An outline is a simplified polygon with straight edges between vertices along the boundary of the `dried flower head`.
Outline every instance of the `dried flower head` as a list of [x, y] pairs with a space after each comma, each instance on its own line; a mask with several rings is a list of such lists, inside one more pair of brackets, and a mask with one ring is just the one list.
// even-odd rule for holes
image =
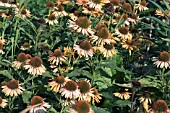
[[55, 6], [54, 2], [50, 1], [49, 0], [46, 4], [46, 7], [49, 8], [53, 8]]
[[127, 3], [124, 3], [122, 7], [122, 9], [126, 12], [132, 12], [132, 8], [131, 4]]

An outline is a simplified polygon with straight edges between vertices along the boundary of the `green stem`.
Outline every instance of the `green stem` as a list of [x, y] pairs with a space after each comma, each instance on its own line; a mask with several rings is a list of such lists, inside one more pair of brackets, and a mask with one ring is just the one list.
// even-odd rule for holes
[[165, 82], [166, 82], [164, 77], [165, 73], [165, 68], [163, 68], [161, 73], [161, 77], [162, 81], [161, 79], [162, 83], [162, 88], [163, 96], [164, 98], [165, 89], [166, 85], [165, 87]]
[[124, 13], [120, 16], [122, 17], [118, 20], [118, 22], [116, 26], [115, 29], [117, 29], [119, 24], [123, 17]]

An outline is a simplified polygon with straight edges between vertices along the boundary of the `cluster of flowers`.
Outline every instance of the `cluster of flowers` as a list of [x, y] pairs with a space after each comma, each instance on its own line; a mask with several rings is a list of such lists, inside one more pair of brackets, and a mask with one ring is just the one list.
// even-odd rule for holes
[[[63, 105], [67, 106], [65, 105], [75, 104], [75, 106], [78, 106], [74, 103], [76, 103], [77, 100], [75, 99], [78, 99], [78, 103], [82, 102], [79, 100], [83, 100], [85, 101], [81, 101], [89, 106], [89, 103], [87, 103], [92, 101], [92, 103], [96, 102], [99, 103], [102, 98], [101, 99], [101, 94], [99, 94], [97, 89], [95, 88], [91, 88], [91, 85], [89, 81], [87, 80], [80, 80], [76, 83], [75, 81], [68, 79], [68, 77], [61, 76], [57, 76], [57, 77], [50, 80], [51, 82], [48, 83], [49, 87], [51, 87], [51, 90], [57, 93], [61, 93], [61, 96], [65, 97], [65, 100], [61, 103], [65, 103]], [[26, 70], [28, 69], [28, 73], [34, 76], [38, 75], [42, 75], [46, 70], [46, 68], [44, 66], [41, 58], [37, 56], [33, 57], [29, 54], [26, 54], [22, 52], [18, 54], [16, 61], [12, 62], [12, 66], [17, 69], [21, 69]], [[17, 80], [11, 80], [8, 82], [3, 82], [2, 87], [3, 88], [2, 92], [6, 94], [4, 95], [11, 96], [17, 96], [21, 94], [25, 89], [21, 87], [21, 83], [20, 85]], [[55, 49], [53, 54], [49, 55], [49, 60], [51, 65], [57, 65], [62, 63], [66, 58], [67, 57], [62, 56], [62, 54], [61, 50], [57, 49]], [[30, 111], [42, 110], [42, 108], [45, 112], [45, 107], [49, 108], [49, 105], [43, 101], [41, 97], [37, 96], [34, 97], [40, 99], [38, 102], [40, 102], [45, 103], [40, 106], [37, 106], [34, 104], [31, 104], [31, 106], [36, 106], [34, 107], [28, 107], [32, 110]], [[3, 102], [3, 107], [5, 106], [7, 101], [5, 99]], [[68, 48], [66, 48], [66, 51], [65, 54], [69, 54], [70, 56], [70, 52], [68, 51], [67, 50]], [[26, 48], [23, 46], [29, 44], [24, 44], [21, 48], [25, 50]]]
[[[61, 97], [62, 96], [66, 99], [63, 99], [61, 103], [63, 106], [74, 105], [76, 109], [70, 108], [68, 112], [70, 113], [78, 111], [76, 112], [78, 112], [84, 109], [87, 110], [88, 110], [89, 113], [93, 113], [93, 111], [90, 107], [89, 101], [90, 103], [92, 100], [92, 103], [96, 102], [99, 103], [102, 98], [101, 99], [101, 94], [99, 94], [97, 89], [95, 88], [91, 88], [91, 85], [89, 81], [87, 80], [80, 80], [76, 83], [75, 81], [71, 80], [66, 77], [64, 79], [64, 76], [58, 76], [55, 78], [51, 79], [49, 83], [48, 82], [48, 86], [52, 88], [50, 89], [56, 93], [61, 93]], [[11, 97], [20, 95], [21, 94], [26, 90], [20, 85], [18, 80], [17, 80], [14, 79], [7, 82], [2, 82], [1, 84], [2, 92], [5, 93], [6, 96], [11, 96]], [[32, 105], [27, 108], [23, 111], [28, 111], [29, 109], [31, 113], [42, 111], [46, 111], [45, 107], [46, 108], [50, 108], [50, 106], [52, 106], [45, 102], [43, 98], [39, 96], [33, 96], [30, 103]], [[0, 105], [3, 109], [6, 106], [8, 101], [5, 99], [0, 98]]]
[[[153, 92], [145, 90], [144, 93], [138, 94], [139, 98], [138, 96], [138, 99], [147, 113], [168, 113], [170, 112], [170, 108], [169, 110], [168, 105], [166, 101], [162, 99], [154, 100], [153, 96]], [[127, 88], [121, 87], [120, 90], [112, 94], [115, 94], [113, 95], [121, 99], [127, 100], [134, 97], [130, 96], [133, 95], [129, 90], [128, 88]], [[126, 87], [128, 86], [133, 88], [135, 90], [133, 91], [138, 91], [142, 89], [141, 84], [139, 81], [135, 80], [130, 84], [125, 84]], [[141, 112], [142, 111], [140, 107], [138, 108], [138, 112]]]
[[[122, 3], [118, 0], [101, 0], [97, 1], [91, 0], [77, 0], [76, 3], [77, 5], [82, 7], [83, 11], [76, 10], [74, 13], [69, 13], [65, 11], [64, 6], [72, 1], [64, 1], [60, 0], [55, 3], [51, 1], [47, 2], [45, 7], [49, 8], [49, 15], [47, 19], [46, 18], [46, 23], [49, 23], [50, 25], [54, 25], [58, 23], [57, 18], [58, 17], [68, 16], [71, 19], [68, 19], [68, 27], [75, 32], [84, 34], [87, 39], [81, 42], [77, 45], [73, 45], [74, 52], [70, 46], [65, 49], [72, 55], [74, 55], [75, 50], [81, 58], [83, 56], [87, 58], [90, 56], [91, 57], [95, 54], [93, 53], [98, 53], [103, 54], [104, 57], [111, 57], [116, 54], [116, 50], [114, 46], [117, 41], [121, 43], [123, 48], [128, 49], [131, 56], [133, 50], [139, 50], [142, 45], [143, 40], [151, 45], [154, 44], [148, 40], [142, 38], [136, 28], [130, 29], [129, 26], [133, 26], [140, 21], [138, 14], [138, 10], [141, 12], [149, 9], [146, 7], [147, 1], [143, 0], [135, 4], [133, 9], [131, 4], [122, 2]], [[104, 15], [103, 15], [98, 23], [94, 29], [91, 28], [91, 23], [90, 19], [86, 16], [81, 16], [80, 17], [81, 13], [87, 15], [89, 11], [94, 13], [89, 13], [95, 17], [100, 16], [104, 14], [102, 8], [104, 7], [106, 13], [113, 14], [113, 18], [108, 21], [103, 21]], [[56, 67], [60, 64], [67, 59], [58, 48], [50, 57], [49, 61], [51, 62], [51, 68], [55, 68], [54, 71], [55, 72], [57, 71]], [[162, 54], [157, 63], [155, 62], [156, 66], [161, 68], [165, 67], [165, 68], [169, 67], [169, 56], [164, 59], [162, 57], [167, 54]], [[23, 18], [32, 16], [25, 6], [19, 14]], [[1, 5], [4, 6], [14, 7], [14, 5], [8, 3], [8, 0], [4, 1], [1, 1]], [[22, 50], [26, 50], [30, 47], [28, 43], [24, 43], [21, 47]], [[110, 25], [115, 25], [115, 29], [114, 32], [111, 32], [108, 27]], [[156, 10], [156, 15], [160, 16], [164, 16], [160, 10]], [[4, 53], [2, 49], [4, 45], [4, 39], [2, 39], [0, 44], [2, 45], [0, 53]], [[20, 5], [18, 3], [14, 9], [18, 9]], [[120, 27], [118, 28], [121, 20], [124, 20]], [[169, 15], [169, 10], [164, 11]], [[42, 66], [42, 70], [46, 70]], [[30, 67], [24, 66], [28, 69]], [[8, 4], [10, 5], [3, 5]], [[112, 10], [112, 12], [109, 11]]]
[[[79, 33], [83, 35], [86, 39], [80, 42], [75, 42], [73, 47], [64, 47], [64, 52], [59, 49], [55, 49], [53, 53], [49, 55], [48, 60], [50, 63], [50, 67], [55, 70], [52, 72], [57, 72], [59, 68], [59, 65], [68, 60], [68, 58], [76, 58], [75, 52], [79, 57], [83, 57], [87, 59], [94, 56], [96, 54], [101, 54], [105, 57], [111, 57], [116, 54], [116, 50], [114, 45], [119, 41], [123, 48], [128, 49], [131, 56], [133, 50], [139, 50], [141, 45], [143, 41], [152, 45], [152, 42], [148, 42], [148, 40], [142, 38], [137, 29], [137, 28], [130, 29], [129, 25], [130, 26], [134, 26], [140, 19], [137, 12], [141, 12], [149, 9], [146, 7], [147, 3], [145, 0], [141, 0], [140, 2], [135, 4], [133, 9], [131, 4], [122, 2], [119, 0], [77, 0], [75, 5], [82, 7], [82, 11], [77, 10], [73, 13], [69, 13], [65, 11], [65, 5], [72, 1], [59, 0], [55, 3], [50, 1], [45, 6], [50, 9], [49, 14], [45, 20], [45, 22], [51, 26], [54, 26], [59, 23], [57, 18], [65, 16], [69, 17], [67, 23], [69, 28], [75, 33]], [[52, 91], [59, 93], [63, 96], [64, 100], [64, 105], [74, 105], [74, 108], [71, 108], [67, 111], [70, 113], [79, 113], [84, 112], [91, 113], [95, 112], [90, 108], [89, 102], [100, 102], [101, 96], [96, 88], [92, 88], [90, 82], [86, 80], [73, 81], [63, 76], [56, 76], [56, 78], [52, 78], [48, 84]], [[28, 70], [27, 72], [33, 76], [38, 75], [42, 75], [46, 71], [46, 67], [44, 66], [41, 58], [37, 56], [32, 57], [30, 54], [26, 54], [22, 52], [23, 53], [18, 54], [16, 61], [12, 62], [12, 66], [18, 69]], [[1, 83], [2, 92], [7, 96], [17, 96], [21, 94], [25, 90], [17, 80], [9, 80], [11, 81]], [[50, 108], [49, 104], [45, 102], [43, 98], [39, 96], [33, 96], [30, 103], [32, 105], [26, 110], [30, 110], [30, 112], [42, 111], [46, 111], [45, 108]], [[29, 10], [25, 6], [20, 12], [20, 4], [9, 4], [7, 0], [0, 0], [0, 6], [10, 7], [14, 8], [15, 15], [22, 18], [31, 17]], [[154, 57], [153, 60], [155, 65], [159, 68], [166, 68], [166, 69], [170, 67], [170, 54], [165, 51], [161, 52], [159, 57]], [[153, 105], [153, 109], [150, 110], [151, 113], [157, 112], [169, 112], [167, 104], [164, 100], [157, 100]], [[122, 99], [129, 99], [131, 94], [128, 89], [124, 89], [117, 92], [115, 92], [114, 95]], [[143, 106], [151, 102], [150, 95], [148, 92], [145, 92], [139, 99]], [[88, 17], [83, 15], [90, 15], [96, 17], [101, 16], [100, 20], [97, 25], [93, 28], [91, 27], [92, 23]], [[0, 38], [0, 53], [4, 55], [3, 47], [5, 44], [5, 39]], [[8, 18], [10, 19], [13, 15], [8, 12], [0, 12], [1, 16], [4, 18]], [[24, 51], [29, 50], [31, 46], [26, 42], [19, 48]], [[0, 105], [3, 109], [7, 104], [7, 100], [0, 97]], [[103, 19], [105, 15], [104, 13], [111, 14], [113, 16], [109, 21]], [[161, 10], [156, 10], [156, 15], [164, 17], [164, 15]], [[116, 29], [112, 31], [108, 29], [111, 24]], [[165, 11], [170, 17], [170, 11], [166, 10]], [[123, 20], [123, 23], [120, 21]]]

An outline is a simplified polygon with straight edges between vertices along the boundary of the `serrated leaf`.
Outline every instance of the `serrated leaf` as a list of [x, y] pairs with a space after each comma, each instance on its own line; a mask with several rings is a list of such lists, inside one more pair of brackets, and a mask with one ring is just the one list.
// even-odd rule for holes
[[25, 103], [29, 104], [30, 103], [30, 99], [32, 95], [32, 92], [28, 91], [24, 91], [22, 95], [22, 98], [24, 102]]
[[94, 107], [91, 108], [93, 109], [95, 113], [111, 113], [107, 111], [107, 109], [94, 106]]
[[14, 79], [12, 75], [10, 74], [8, 70], [2, 70], [4, 71], [0, 71], [0, 75], [1, 74], [6, 77], [10, 79]]

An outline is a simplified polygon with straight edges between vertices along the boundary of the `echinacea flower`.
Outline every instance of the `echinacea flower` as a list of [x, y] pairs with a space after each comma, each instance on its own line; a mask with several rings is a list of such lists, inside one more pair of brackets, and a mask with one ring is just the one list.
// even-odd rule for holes
[[94, 53], [92, 47], [92, 46], [88, 40], [86, 40], [82, 41], [79, 45], [75, 45], [73, 48], [76, 52], [77, 50], [77, 52], [80, 57], [84, 56], [84, 57], [88, 58], [89, 56], [92, 57]]
[[169, 111], [168, 106], [165, 100], [159, 99], [158, 100], [154, 102], [153, 106], [149, 111], [149, 113], [170, 113], [170, 109]]
[[12, 96], [10, 97], [14, 96], [17, 96], [21, 94], [22, 94], [25, 89], [21, 87], [21, 84], [19, 84], [19, 81], [13, 79], [13, 80], [8, 81], [7, 83], [1, 86], [3, 94], [4, 92], [6, 96]]
[[53, 8], [55, 9], [51, 11], [53, 11], [52, 14], [53, 14], [57, 17], [58, 16], [62, 17], [63, 16], [67, 16], [69, 14], [64, 10], [64, 6], [60, 5], [57, 5], [57, 6]]
[[65, 73], [63, 72], [68, 72], [69, 68], [66, 67], [68, 66], [63, 65], [57, 66], [59, 65], [51, 65], [50, 68], [52, 68], [54, 73], [58, 72]]
[[50, 105], [46, 102], [44, 102], [44, 99], [42, 97], [38, 96], [33, 96], [30, 103], [30, 107], [29, 105], [28, 108], [25, 109], [21, 112], [23, 113], [27, 113], [29, 110], [29, 113], [45, 113], [47, 110], [46, 109], [51, 107], [51, 105]]
[[101, 95], [102, 97], [102, 94], [99, 94], [98, 90], [96, 88], [92, 88], [93, 95], [91, 99], [93, 104], [95, 103], [93, 102], [100, 103], [101, 98], [102, 99]]
[[3, 40], [0, 36], [0, 54], [4, 54], [5, 52], [4, 53], [3, 48], [4, 46], [6, 41], [5, 40], [4, 38]]
[[136, 3], [134, 8], [136, 9], [140, 9], [138, 10], [141, 11], [141, 12], [147, 10], [148, 10], [148, 9], [147, 5], [146, 0], [140, 0], [142, 1], [137, 4]]
[[46, 3], [46, 7], [49, 8], [53, 8], [55, 5], [55, 3], [51, 1], [49, 1]]
[[76, 3], [77, 4], [80, 6], [87, 6], [87, 4], [89, 0], [77, 0]]
[[107, 14], [112, 15], [114, 12], [114, 5], [111, 3], [106, 3], [104, 6], [104, 12]]
[[66, 61], [66, 57], [65, 57], [60, 49], [55, 49], [53, 54], [50, 55], [48, 60], [52, 65], [56, 65], [56, 66], [60, 64], [62, 64], [63, 61]]
[[112, 93], [117, 97], [118, 97], [122, 99], [125, 99], [126, 100], [130, 98], [130, 94], [132, 94], [127, 90], [129, 89], [125, 89], [124, 88], [120, 89], [118, 92]]
[[57, 92], [55, 93], [59, 92], [60, 88], [64, 87], [67, 81], [69, 81], [68, 77], [61, 76], [57, 76], [56, 78], [51, 79], [51, 82], [48, 82], [48, 86], [50, 86], [52, 91]]
[[77, 84], [78, 84], [78, 89], [80, 90], [80, 94], [78, 100], [85, 100], [89, 102], [90, 102], [91, 98], [93, 95], [93, 94], [90, 82], [87, 80], [79, 80]]
[[103, 10], [91, 9], [93, 8], [87, 7], [83, 7], [82, 9], [82, 13], [87, 15], [91, 15], [93, 17], [97, 17], [101, 16], [104, 12]]
[[122, 43], [122, 48], [128, 49], [129, 51], [130, 56], [132, 52], [132, 51], [136, 49], [138, 49], [137, 44], [137, 40], [133, 40], [132, 38], [132, 34], [131, 33], [126, 41], [125, 39]]
[[129, 20], [128, 21], [134, 24], [136, 24], [140, 19], [138, 15], [134, 13], [133, 13], [131, 17], [127, 19]]
[[90, 1], [86, 4], [88, 4], [90, 8], [94, 8], [96, 10], [101, 10], [103, 5], [110, 2], [109, 0], [88, 0]]
[[30, 54], [26, 54], [27, 59], [30, 59], [28, 60], [32, 59], [32, 56]]
[[24, 42], [24, 43], [21, 47], [20, 49], [24, 51], [27, 50], [29, 50], [31, 47], [29, 43], [28, 42]]
[[109, 22], [115, 25], [119, 24], [119, 23], [123, 18], [124, 20], [124, 21], [122, 25], [125, 26], [125, 25], [129, 26], [130, 24], [129, 20], [128, 19], [129, 15], [128, 17], [128, 14], [126, 14], [120, 15], [119, 13], [115, 13], [113, 14], [115, 17], [116, 18], [111, 20], [113, 21]]
[[108, 44], [106, 43], [102, 46], [101, 46], [99, 51], [105, 56], [103, 57], [111, 57], [116, 54], [115, 47], [114, 49], [114, 44], [112, 43]]
[[67, 98], [68, 99], [62, 98], [60, 103], [61, 103], [62, 106], [66, 106], [73, 105], [75, 104], [76, 100]]
[[63, 4], [67, 4], [72, 1], [70, 0], [57, 0], [57, 3], [58, 5]]
[[22, 12], [18, 12], [20, 11], [16, 6], [15, 10], [15, 14], [17, 14], [23, 18], [30, 17], [31, 16], [30, 11], [26, 8], [28, 7], [24, 7], [21, 11]]
[[94, 112], [91, 108], [89, 103], [87, 101], [83, 100], [79, 100], [79, 101], [75, 103], [74, 108], [69, 108], [71, 109], [67, 110], [67, 113], [94, 113]]
[[147, 91], [145, 91], [140, 97], [139, 99], [140, 103], [146, 102], [147, 104], [151, 104], [152, 102], [151, 97], [151, 93]]
[[74, 55], [74, 52], [72, 48], [68, 46], [66, 47], [64, 47], [64, 56], [69, 56], [69, 57]]
[[75, 21], [73, 20], [68, 20], [69, 28], [70, 28], [79, 33], [81, 33], [85, 35], [89, 36], [94, 34], [94, 32], [90, 27], [90, 20], [85, 16], [81, 16], [83, 17], [78, 17]]
[[59, 90], [61, 91], [58, 91], [62, 94], [60, 95], [66, 97], [64, 98], [74, 99], [78, 98], [80, 94], [80, 92], [78, 88], [78, 86], [76, 82], [72, 80], [68, 81], [67, 81], [64, 87]]
[[9, 0], [1, 0], [0, 2], [0, 6], [7, 7], [11, 7], [11, 4], [9, 4]]
[[24, 66], [25, 69], [28, 69], [28, 73], [35, 76], [36, 75], [42, 75], [46, 70], [46, 69], [42, 63], [43, 63], [41, 58], [37, 56], [34, 57], [26, 64]]
[[8, 101], [7, 100], [2, 98], [1, 96], [0, 99], [0, 106], [1, 108], [5, 108], [7, 104]]
[[164, 17], [164, 13], [159, 9], [157, 9], [155, 13], [155, 15], [159, 16]]
[[167, 8], [165, 11], [170, 18], [170, 12]]
[[125, 3], [122, 5], [122, 9], [126, 12], [132, 12], [132, 7], [130, 3]]
[[159, 57], [153, 57], [154, 64], [158, 67], [156, 68], [166, 68], [167, 70], [168, 66], [170, 69], [170, 54], [168, 52], [164, 51], [160, 53]]
[[120, 1], [121, 0], [110, 0], [110, 3], [113, 4], [115, 10], [116, 9], [119, 7]]
[[115, 34], [119, 36], [117, 37], [119, 37], [123, 40], [125, 40], [129, 38], [130, 32], [129, 34], [129, 29], [128, 28], [123, 26], [123, 27], [118, 28], [120, 29], [115, 29]]
[[24, 65], [26, 63], [27, 57], [25, 53], [19, 53], [15, 62], [14, 60], [12, 63], [12, 67], [16, 67], [17, 69], [21, 69]]
[[113, 43], [117, 43], [115, 42], [119, 40], [113, 36], [109, 31], [107, 27], [103, 27], [99, 29], [98, 29], [96, 33], [96, 35], [94, 35], [90, 36], [90, 41], [91, 39], [92, 43], [96, 43], [98, 45], [102, 45], [106, 43], [108, 44]]
[[8, 11], [1, 13], [1, 15], [4, 19], [5, 18], [11, 19], [12, 18], [12, 14], [8, 13], [10, 12]]
[[54, 25], [58, 24], [58, 22], [56, 18], [56, 15], [54, 14], [50, 14], [46, 20], [45, 18], [46, 23], [48, 23], [50, 25]]

